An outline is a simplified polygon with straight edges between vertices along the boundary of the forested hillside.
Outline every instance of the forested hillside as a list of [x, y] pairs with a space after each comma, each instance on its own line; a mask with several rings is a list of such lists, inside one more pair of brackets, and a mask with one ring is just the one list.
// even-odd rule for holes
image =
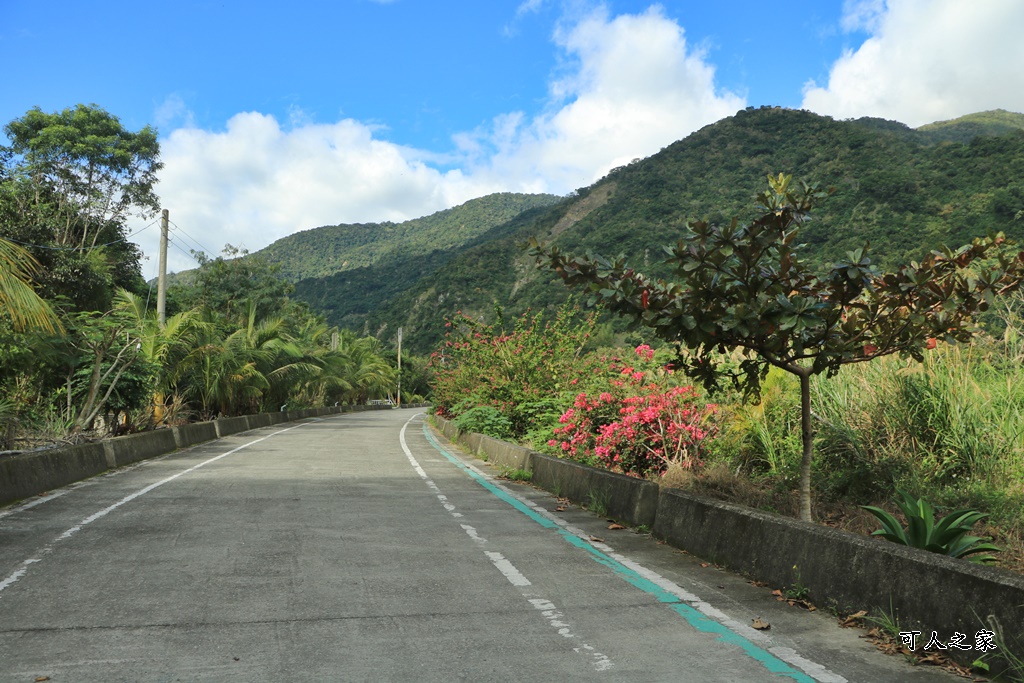
[[838, 121], [803, 111], [767, 108], [750, 109], [706, 127], [651, 157], [611, 171], [604, 179], [551, 207], [490, 231], [453, 253], [405, 259], [396, 254], [348, 276], [305, 281], [298, 284], [296, 295], [327, 312], [330, 320], [387, 338], [401, 325], [412, 348], [425, 352], [441, 338], [444, 316], [459, 309], [484, 314], [497, 302], [513, 312], [557, 304], [568, 294], [548, 273], [538, 272], [519, 246], [531, 234], [570, 250], [625, 254], [644, 271], [658, 275], [664, 245], [675, 243], [679, 225], [688, 218], [750, 217], [755, 209], [752, 200], [768, 174], [781, 172], [837, 189], [801, 236], [810, 257], [824, 264], [850, 250], [870, 242], [874, 260], [885, 266], [915, 258], [942, 244], [957, 245], [996, 229], [1018, 239], [1024, 237], [1024, 220], [1015, 219], [1024, 207], [1024, 131], [1014, 128], [1005, 134], [1006, 121], [1022, 121], [1021, 115], [978, 115], [938, 126], [938, 130], [963, 130], [966, 125], [980, 133], [965, 143], [938, 139], [934, 129], [918, 131], [896, 122], [873, 119]]
[[368, 267], [377, 263], [460, 247], [496, 226], [509, 221], [522, 212], [533, 208], [549, 206], [561, 198], [553, 195], [537, 194], [496, 193], [467, 202], [459, 206], [423, 217], [399, 223], [340, 224], [303, 231], [281, 239], [256, 253], [280, 266], [280, 274], [290, 281], [329, 276], [339, 272]]

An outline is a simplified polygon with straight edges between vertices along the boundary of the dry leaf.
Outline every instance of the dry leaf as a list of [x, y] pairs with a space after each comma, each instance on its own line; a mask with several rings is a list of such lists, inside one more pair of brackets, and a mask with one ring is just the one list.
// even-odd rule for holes
[[561, 512], [565, 511], [565, 507], [561, 506], [559, 506], [555, 508], [556, 513], [557, 512]]
[[615, 523], [614, 523], [606, 527], [610, 530], [619, 530], [624, 529], [626, 528], [622, 525]]
[[40, 676], [35, 678], [36, 683], [47, 681], [51, 679], [47, 676]]
[[763, 621], [759, 618], [753, 619], [752, 627], [757, 630], [766, 630], [770, 629], [770, 623]]
[[709, 563], [705, 562], [703, 562], [699, 565], [703, 568], [707, 568], [709, 565]]
[[767, 583], [755, 580], [754, 580], [747, 582], [756, 587], [767, 587], [768, 585]]
[[862, 610], [850, 615], [840, 622], [840, 626], [845, 627], [853, 627], [858, 626], [861, 619], [867, 615], [866, 611]]
[[594, 536], [591, 535], [589, 538], [590, 541], [595, 542], [603, 543], [604, 539]]
[[780, 600], [784, 599], [782, 591], [780, 589], [776, 589], [771, 592], [771, 594], [775, 596]]

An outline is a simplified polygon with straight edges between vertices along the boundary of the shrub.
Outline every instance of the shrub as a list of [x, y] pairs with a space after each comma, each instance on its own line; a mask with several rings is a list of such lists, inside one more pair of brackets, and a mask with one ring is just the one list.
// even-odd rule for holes
[[457, 428], [464, 432], [476, 432], [499, 439], [506, 439], [512, 436], [512, 422], [493, 407], [487, 406], [478, 406], [468, 410], [455, 418], [454, 423]]
[[434, 396], [437, 413], [448, 418], [454, 418], [475, 406], [489, 406], [507, 418], [511, 426], [509, 435], [519, 439], [546, 413], [558, 413], [549, 404], [552, 398], [560, 396], [585, 371], [582, 350], [594, 327], [594, 314], [580, 318], [577, 307], [568, 303], [560, 309], [553, 319], [545, 321], [541, 314], [525, 314], [516, 320], [511, 331], [505, 331], [501, 323], [501, 308], [497, 309], [499, 322], [491, 325], [461, 314], [446, 322], [448, 329], [444, 346], [432, 355], [431, 365], [435, 369]]
[[[654, 473], [661, 474], [671, 465], [690, 470], [702, 463], [704, 442], [714, 431], [709, 419], [715, 411], [714, 405], [698, 403], [696, 393], [690, 386], [664, 387], [649, 377], [649, 372], [613, 362], [608, 365], [607, 390], [577, 393], [572, 405], [559, 419], [560, 423], [548, 445], [559, 450], [563, 456], [640, 477]], [[641, 345], [635, 350], [640, 363], [651, 363], [655, 354], [649, 346]]]

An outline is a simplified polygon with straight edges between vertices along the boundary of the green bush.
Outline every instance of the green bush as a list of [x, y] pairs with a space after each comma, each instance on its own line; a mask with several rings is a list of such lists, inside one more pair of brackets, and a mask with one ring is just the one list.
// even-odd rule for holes
[[513, 434], [512, 422], [495, 408], [488, 406], [478, 406], [468, 410], [455, 418], [454, 423], [457, 428], [464, 432], [471, 432], [480, 433], [498, 439], [509, 439]]

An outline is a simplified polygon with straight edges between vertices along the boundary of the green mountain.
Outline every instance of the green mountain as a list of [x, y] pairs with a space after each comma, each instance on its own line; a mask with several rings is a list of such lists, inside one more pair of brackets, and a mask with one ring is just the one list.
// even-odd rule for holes
[[[424, 252], [391, 250], [372, 263], [324, 277], [301, 279], [295, 293], [335, 323], [390, 339], [402, 325], [409, 348], [422, 352], [432, 349], [443, 336], [443, 317], [459, 310], [487, 316], [496, 302], [512, 313], [557, 305], [568, 293], [551, 274], [538, 271], [519, 246], [532, 234], [570, 250], [626, 255], [649, 274], [660, 275], [663, 267], [661, 246], [676, 242], [679, 226], [689, 218], [753, 217], [753, 197], [764, 188], [767, 174], [783, 172], [837, 189], [802, 234], [808, 256], [824, 265], [849, 250], [870, 241], [874, 261], [890, 266], [917, 257], [943, 243], [956, 246], [994, 229], [1024, 239], [1024, 220], [1014, 220], [1024, 206], [1024, 131], [1012, 126], [1003, 133], [1003, 123], [1020, 119], [1020, 115], [983, 114], [943, 123], [938, 129], [914, 130], [898, 122], [873, 119], [838, 121], [803, 111], [774, 108], [748, 109], [702, 129], [650, 157], [614, 170], [598, 182], [550, 206], [531, 209], [456, 246]], [[949, 140], [947, 132], [973, 130], [978, 134]]]
[[945, 141], [966, 143], [980, 135], [1003, 135], [1024, 129], [1024, 114], [1006, 111], [1001, 109], [967, 115], [953, 120], [937, 122], [920, 126], [917, 130], [927, 134], [932, 141], [939, 142]]
[[505, 223], [524, 211], [549, 206], [561, 199], [555, 195], [499, 193], [472, 200], [459, 206], [424, 217], [399, 223], [340, 224], [303, 231], [281, 239], [255, 253], [280, 266], [282, 276], [293, 282], [308, 278], [318, 278], [415, 255], [422, 255], [459, 248], [496, 226]]

